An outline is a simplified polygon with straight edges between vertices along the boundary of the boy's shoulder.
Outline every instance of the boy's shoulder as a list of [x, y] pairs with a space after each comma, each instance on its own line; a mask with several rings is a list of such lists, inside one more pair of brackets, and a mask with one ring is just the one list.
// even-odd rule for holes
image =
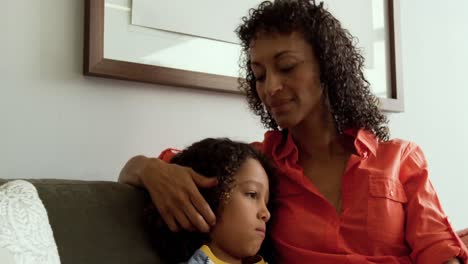
[[198, 249], [192, 256], [187, 263], [188, 264], [216, 264], [200, 249]]
[[[203, 245], [202, 247], [195, 252], [186, 264], [227, 264], [227, 263], [219, 259], [215, 256], [211, 250], [207, 245]], [[246, 261], [247, 263], [258, 264], [266, 264], [266, 262], [259, 256], [255, 256]]]

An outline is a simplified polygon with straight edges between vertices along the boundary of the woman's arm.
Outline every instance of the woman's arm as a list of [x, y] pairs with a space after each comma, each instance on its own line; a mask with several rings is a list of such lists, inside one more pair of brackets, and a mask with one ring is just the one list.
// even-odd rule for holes
[[214, 225], [216, 218], [210, 207], [200, 193], [197, 187], [204, 188], [210, 188], [217, 184], [216, 178], [207, 178], [200, 175], [195, 172], [190, 168], [168, 163], [160, 159], [154, 158], [150, 158], [140, 155], [132, 158], [125, 164], [119, 176], [119, 182], [133, 185], [139, 187], [143, 187], [147, 189], [155, 206], [163, 219], [172, 231], [178, 231], [180, 227], [187, 230], [193, 230], [197, 229], [203, 232], [209, 231], [210, 224]]
[[404, 187], [408, 201], [405, 206], [406, 214], [406, 239], [412, 250], [411, 257], [417, 263], [458, 263], [459, 259], [464, 264], [468, 259], [468, 251], [454, 231], [440, 204], [438, 197], [429, 179], [426, 159], [421, 149], [417, 145], [410, 143], [402, 155], [402, 161], [400, 168], [400, 180]]
[[142, 155], [138, 155], [138, 156], [133, 157], [129, 160], [127, 162], [122, 169], [119, 175], [118, 181], [122, 183], [124, 183], [132, 185], [138, 187], [144, 187], [140, 179], [142, 170], [146, 165], [146, 164], [149, 160], [150, 159]]

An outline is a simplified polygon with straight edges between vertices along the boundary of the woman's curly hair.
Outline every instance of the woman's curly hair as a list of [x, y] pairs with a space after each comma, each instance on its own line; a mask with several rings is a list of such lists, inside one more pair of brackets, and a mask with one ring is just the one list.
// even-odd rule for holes
[[296, 31], [301, 32], [307, 41], [312, 47], [319, 61], [321, 86], [324, 90], [324, 99], [328, 99], [329, 107], [339, 134], [348, 129], [366, 129], [373, 132], [380, 140], [385, 141], [389, 139], [389, 131], [386, 116], [381, 113], [378, 107], [378, 99], [370, 92], [370, 84], [363, 75], [364, 59], [356, 45], [355, 40], [347, 30], [342, 28], [341, 23], [323, 7], [323, 2], [316, 4], [316, 0], [277, 0], [262, 2], [257, 9], [250, 9], [248, 16], [242, 18], [243, 23], [235, 30], [241, 41], [242, 55], [240, 60], [241, 74], [245, 79], [239, 77], [239, 89], [245, 92], [249, 106], [254, 113], [261, 117], [262, 124], [268, 129], [279, 130], [278, 125], [265, 108], [260, 99], [256, 90], [256, 80], [250, 66], [249, 49], [252, 41], [261, 33], [275, 33], [286, 34]]
[[[276, 171], [269, 159], [251, 146], [247, 144], [235, 141], [225, 138], [207, 138], [193, 144], [177, 154], [171, 159], [170, 163], [192, 168], [196, 172], [206, 177], [211, 178], [216, 177], [218, 180], [218, 184], [215, 188], [200, 189], [201, 194], [205, 199], [214, 213], [218, 217], [223, 208], [224, 202], [229, 199], [229, 195], [235, 184], [235, 175], [247, 159], [251, 158], [258, 161], [265, 170], [269, 180], [270, 196], [269, 210], [271, 210], [274, 202], [272, 202], [274, 193], [273, 188], [276, 184]], [[194, 252], [204, 244], [210, 241], [207, 233], [193, 232], [183, 230], [174, 234], [163, 221], [147, 193], [147, 206], [145, 214], [148, 232], [151, 240], [157, 251], [159, 256], [167, 263], [178, 263], [187, 261]]]

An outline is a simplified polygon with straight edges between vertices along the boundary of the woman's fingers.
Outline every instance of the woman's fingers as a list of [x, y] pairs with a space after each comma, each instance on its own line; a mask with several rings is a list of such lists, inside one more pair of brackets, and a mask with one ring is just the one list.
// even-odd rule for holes
[[195, 231], [195, 228], [187, 217], [184, 211], [177, 208], [175, 208], [175, 210], [173, 212], [174, 218], [175, 216], [176, 221], [184, 230], [191, 231]]
[[[172, 232], [176, 232], [180, 231], [179, 227], [176, 222], [172, 214], [170, 213], [165, 209], [160, 208], [156, 206], [158, 210], [161, 217], [166, 224]], [[155, 204], [157, 203], [152, 202]]]
[[215, 177], [210, 178], [202, 176], [191, 169], [189, 169], [193, 180], [196, 186], [202, 188], [210, 188], [215, 187], [218, 183], [217, 178]]
[[209, 232], [210, 228], [210, 227], [203, 217], [196, 209], [190, 201], [190, 204], [186, 204], [185, 209], [184, 207], [184, 212], [186, 216], [189, 220], [193, 226], [192, 227], [193, 230], [189, 230], [191, 231], [195, 231], [195, 230], [203, 232]]
[[[201, 175], [191, 170], [191, 175], [193, 180], [196, 185], [192, 189], [189, 197], [191, 202], [195, 208], [196, 211], [200, 214], [204, 221], [206, 223], [212, 226], [216, 224], [216, 217], [212, 210], [197, 188], [195, 187], [204, 188], [212, 188], [216, 186], [218, 182], [216, 178], [208, 178]], [[194, 221], [199, 221], [199, 219], [194, 219]]]
[[164, 221], [173, 232], [179, 231], [181, 228], [190, 231], [195, 231], [208, 232], [210, 228], [210, 224], [214, 224], [216, 220], [215, 216], [210, 207], [199, 191], [198, 187], [209, 188], [216, 186], [217, 182], [216, 178], [207, 178], [200, 175], [195, 172], [190, 168], [163, 162], [159, 160], [154, 160], [154, 162], [147, 164], [142, 181], [149, 192], [155, 205]]
[[[190, 195], [190, 199], [193, 209], [198, 214], [191, 213], [191, 217], [196, 227], [204, 227], [206, 226], [209, 231], [209, 226], [213, 226], [216, 222], [216, 218], [215, 215], [206, 201], [196, 188]], [[202, 231], [205, 229], [198, 228]]]

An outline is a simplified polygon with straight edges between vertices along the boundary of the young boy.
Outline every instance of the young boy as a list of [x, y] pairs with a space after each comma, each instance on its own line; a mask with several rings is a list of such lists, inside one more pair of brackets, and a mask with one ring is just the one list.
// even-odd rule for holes
[[266, 236], [266, 225], [270, 218], [270, 213], [267, 207], [270, 197], [270, 187], [274, 181], [274, 170], [266, 158], [247, 144], [232, 141], [228, 139], [214, 139], [210, 138], [195, 143], [169, 159], [171, 163], [192, 168], [196, 172], [207, 177], [217, 177], [218, 185], [213, 188], [200, 190], [202, 194], [209, 204], [218, 219], [216, 225], [212, 227], [209, 233], [204, 233], [183, 231], [172, 233], [160, 218], [156, 210], [152, 209], [148, 217], [150, 229], [159, 254], [165, 260], [171, 263], [183, 262], [188, 260], [188, 264], [209, 263], [265, 263], [261, 257], [256, 256]]

